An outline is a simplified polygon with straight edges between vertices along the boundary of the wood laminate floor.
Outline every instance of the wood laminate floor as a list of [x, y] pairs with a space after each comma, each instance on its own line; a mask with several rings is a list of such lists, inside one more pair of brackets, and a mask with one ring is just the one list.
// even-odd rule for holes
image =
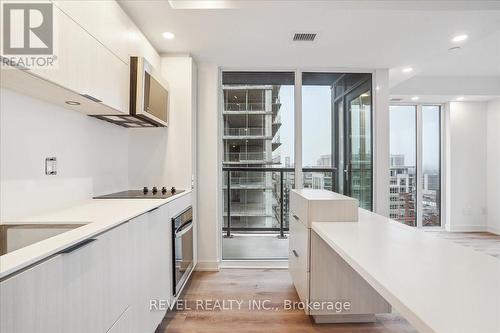
[[[218, 272], [194, 272], [191, 280], [180, 299], [187, 302], [178, 304], [181, 307], [187, 306], [191, 309], [183, 308], [169, 312], [155, 333], [174, 333], [181, 332], [185, 333], [206, 332], [212, 333], [237, 332], [259, 332], [272, 333], [285, 332], [289, 333], [310, 332], [363, 333], [381, 332], [402, 333], [417, 332], [403, 317], [394, 314], [378, 315], [376, 323], [360, 324], [327, 324], [315, 325], [302, 310], [288, 310], [284, 308], [284, 300], [299, 302], [298, 298], [287, 270], [271, 269], [224, 269]], [[272, 310], [267, 310], [255, 308], [260, 304]], [[248, 302], [255, 300], [252, 310]], [[224, 305], [226, 309], [219, 308], [216, 304]], [[230, 303], [231, 299], [233, 305], [231, 310]], [[240, 306], [235, 301], [242, 302]]]
[[454, 242], [458, 244], [469, 248], [476, 251], [481, 252], [494, 257], [500, 260], [500, 235], [498, 235], [486, 232], [452, 232], [440, 231], [435, 233], [437, 236]]

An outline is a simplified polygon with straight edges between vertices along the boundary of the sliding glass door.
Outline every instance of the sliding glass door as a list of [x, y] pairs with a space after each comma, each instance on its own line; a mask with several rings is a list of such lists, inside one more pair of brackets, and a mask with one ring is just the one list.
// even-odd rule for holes
[[372, 149], [371, 120], [371, 80], [367, 80], [362, 84], [346, 95], [346, 110], [347, 112], [345, 150], [345, 166], [344, 193], [359, 200], [360, 207], [370, 210], [372, 210]]
[[441, 107], [437, 105], [392, 105], [390, 111], [390, 217], [406, 225], [418, 227], [441, 226]]

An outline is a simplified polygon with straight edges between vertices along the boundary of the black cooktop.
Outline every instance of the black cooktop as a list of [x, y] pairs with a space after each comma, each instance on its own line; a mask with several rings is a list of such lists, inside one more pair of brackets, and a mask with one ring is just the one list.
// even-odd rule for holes
[[184, 192], [184, 190], [176, 190], [175, 188], [167, 189], [164, 187], [160, 189], [154, 187], [151, 189], [144, 187], [143, 190], [131, 190], [119, 192], [114, 193], [96, 197], [93, 199], [165, 199], [177, 194]]

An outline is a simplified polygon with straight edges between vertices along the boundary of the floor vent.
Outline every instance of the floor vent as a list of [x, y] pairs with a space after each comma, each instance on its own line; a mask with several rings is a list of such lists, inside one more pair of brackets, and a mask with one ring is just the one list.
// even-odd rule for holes
[[314, 41], [317, 35], [316, 33], [295, 33], [293, 37], [293, 41]]

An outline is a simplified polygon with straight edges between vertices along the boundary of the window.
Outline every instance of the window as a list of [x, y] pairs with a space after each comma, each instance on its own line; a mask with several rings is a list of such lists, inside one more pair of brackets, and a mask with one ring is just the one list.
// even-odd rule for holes
[[414, 213], [416, 206], [416, 189], [410, 183], [414, 184], [413, 180], [416, 176], [416, 106], [390, 106], [390, 172], [391, 176], [390, 181], [390, 201], [398, 203], [390, 206], [390, 212], [398, 221], [411, 226], [416, 226], [415, 214]]
[[310, 73], [302, 73], [302, 165], [304, 169], [303, 178], [303, 187], [308, 188], [334, 190], [334, 179], [332, 142], [333, 142], [332, 130], [333, 126], [332, 122], [333, 108], [332, 110], [333, 92], [333, 82], [342, 74], [328, 73]]
[[440, 162], [441, 149], [440, 148], [440, 106], [432, 105], [423, 105], [422, 108], [422, 195], [421, 203], [422, 211], [422, 226], [440, 226], [441, 187]]
[[440, 159], [441, 154], [440, 125], [441, 109], [439, 105], [392, 105], [390, 111], [390, 217], [410, 226], [441, 226], [440, 201], [441, 194]]
[[[223, 239], [223, 259], [282, 259], [288, 257], [288, 241], [284, 236], [288, 229], [288, 196], [294, 182], [293, 172], [294, 158], [294, 73], [286, 72], [223, 72], [223, 133], [222, 140], [224, 152], [223, 157], [224, 182], [223, 186], [224, 202], [224, 221], [223, 234], [228, 237]], [[291, 171], [273, 171], [277, 166]], [[272, 234], [281, 236], [278, 240]]]

